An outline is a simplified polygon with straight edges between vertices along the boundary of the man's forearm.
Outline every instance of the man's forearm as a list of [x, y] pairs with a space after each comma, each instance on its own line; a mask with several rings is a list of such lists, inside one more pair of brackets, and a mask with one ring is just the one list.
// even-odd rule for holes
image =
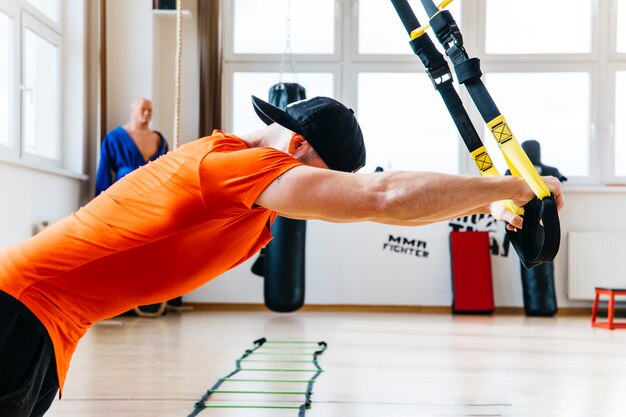
[[500, 200], [519, 198], [523, 192], [525, 187], [522, 179], [514, 177], [479, 177], [459, 176], [434, 173], [390, 173], [384, 178], [380, 178], [388, 200], [384, 206], [384, 211], [377, 220], [386, 223], [423, 224], [456, 218], [464, 215], [476, 213], [488, 213], [490, 203]]

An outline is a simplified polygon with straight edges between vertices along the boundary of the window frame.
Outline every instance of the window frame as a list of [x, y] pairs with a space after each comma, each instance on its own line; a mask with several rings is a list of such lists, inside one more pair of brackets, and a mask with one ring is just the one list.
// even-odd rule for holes
[[22, 10], [27, 12], [34, 17], [54, 31], [61, 35], [63, 27], [63, 23], [62, 2], [65, 0], [59, 0], [57, 3], [57, 14], [59, 17], [58, 23], [46, 15], [35, 6], [26, 0], [20, 0]]
[[[83, 175], [67, 171], [65, 165], [65, 158], [67, 142], [63, 137], [64, 127], [63, 115], [65, 100], [64, 80], [65, 74], [64, 38], [63, 29], [65, 0], [59, 0], [57, 5], [59, 21], [55, 22], [25, 0], [0, 0], [0, 10], [12, 19], [12, 47], [11, 84], [10, 89], [11, 99], [10, 118], [11, 122], [9, 142], [8, 146], [0, 145], [0, 161], [55, 172], [63, 172], [69, 176]], [[25, 152], [24, 123], [24, 106], [25, 48], [25, 35], [26, 27], [47, 41], [56, 46], [58, 63], [57, 106], [58, 110], [56, 119], [58, 158], [48, 158], [31, 153]]]
[[[617, 52], [617, 34], [618, 30], [617, 26], [618, 20], [617, 16], [618, 10], [618, 0], [611, 0], [609, 5], [605, 6], [609, 9], [608, 14], [613, 17], [610, 19], [609, 38], [609, 59], [612, 61], [617, 61], [626, 60], [626, 52]], [[626, 4], [625, 2], [623, 11], [626, 15]]]
[[616, 89], [617, 77], [617, 72], [626, 72], [626, 62], [615, 62], [608, 65], [606, 76], [607, 80], [607, 93], [612, 98], [609, 102], [611, 105], [607, 107], [606, 111], [607, 127], [606, 157], [607, 173], [606, 183], [609, 185], [622, 185], [626, 184], [626, 175], [621, 176], [616, 174], [614, 153], [616, 142], [616, 104], [617, 93]]
[[10, 113], [9, 118], [10, 122], [9, 135], [9, 142], [8, 146], [0, 145], [0, 155], [5, 157], [14, 158], [19, 158], [19, 148], [21, 127], [20, 120], [20, 93], [18, 80], [21, 78], [20, 69], [20, 34], [21, 28], [19, 7], [13, 3], [6, 0], [0, 0], [0, 11], [7, 15], [11, 20], [11, 33], [12, 37], [11, 41], [11, 51], [10, 84], [9, 90], [10, 98]]

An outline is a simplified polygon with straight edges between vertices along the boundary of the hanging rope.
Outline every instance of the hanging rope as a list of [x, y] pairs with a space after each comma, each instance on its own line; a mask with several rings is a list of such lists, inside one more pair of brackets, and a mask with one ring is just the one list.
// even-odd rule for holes
[[[180, 132], [180, 108], [181, 88], [182, 48], [182, 0], [177, 0], [176, 19], [176, 59], [175, 82], [176, 86], [175, 97], [174, 125], [173, 138], [173, 148], [175, 151], [179, 146]], [[133, 310], [137, 316], [141, 317], [154, 318], [162, 316], [168, 308], [168, 303], [163, 301], [155, 312], [147, 312], [138, 307]]]
[[179, 147], [180, 135], [180, 112], [181, 90], [181, 78], [182, 56], [182, 0], [177, 0], [176, 29], [176, 64], [175, 81], [176, 85], [175, 102], [174, 124], [173, 143], [173, 149], [175, 150]]
[[292, 73], [294, 77], [294, 81], [297, 82], [297, 73], [295, 65], [295, 61], [292, 50], [291, 43], [291, 27], [292, 23], [291, 18], [291, 0], [287, 0], [287, 8], [286, 31], [286, 39], [285, 48], [282, 56], [280, 70], [279, 78], [279, 82], [282, 82], [282, 78], [287, 57], [289, 57], [290, 64]]

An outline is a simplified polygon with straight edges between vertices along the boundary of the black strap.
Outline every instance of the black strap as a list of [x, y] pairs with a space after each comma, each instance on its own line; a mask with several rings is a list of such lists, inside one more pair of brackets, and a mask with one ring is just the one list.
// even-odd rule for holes
[[[452, 75], [448, 64], [443, 55], [436, 47], [428, 36], [420, 36], [409, 43], [414, 52], [422, 62], [435, 88], [440, 94], [468, 150], [472, 152], [483, 146], [481, 139], [474, 127], [453, 84]], [[408, 33], [420, 26], [419, 22], [406, 0], [391, 0], [401, 18]]]
[[[540, 200], [536, 197], [524, 206], [525, 211], [524, 216], [524, 228], [511, 231], [507, 229], [507, 234], [523, 265], [528, 269], [548, 261], [552, 261], [558, 252], [560, 244], [560, 225], [556, 203], [554, 197], [551, 196]], [[548, 222], [543, 219], [550, 219]]]
[[[430, 19], [430, 24], [438, 40], [445, 49], [446, 53], [453, 63], [458, 82], [464, 84], [485, 122], [489, 122], [500, 116], [500, 112], [481, 79], [480, 61], [476, 58], [470, 58], [464, 48], [462, 35], [459, 28], [450, 12], [446, 10], [440, 11], [432, 0], [422, 0], [423, 5]], [[544, 262], [553, 260], [557, 253], [560, 245], [560, 225], [554, 197], [551, 195], [540, 200], [535, 199], [524, 207], [524, 227], [515, 231], [507, 231], [512, 244], [524, 265], [528, 268]], [[407, 0], [391, 0], [409, 34], [420, 26]], [[448, 92], [446, 87], [441, 83], [444, 93], [440, 92], [456, 124], [457, 118], [451, 109], [457, 106], [458, 94]], [[415, 48], [412, 48], [428, 69], [425, 61]], [[412, 41], [429, 37], [425, 34]], [[463, 132], [459, 129], [463, 140], [467, 143]], [[452, 104], [447, 103], [451, 100]], [[490, 159], [486, 160], [491, 163]]]

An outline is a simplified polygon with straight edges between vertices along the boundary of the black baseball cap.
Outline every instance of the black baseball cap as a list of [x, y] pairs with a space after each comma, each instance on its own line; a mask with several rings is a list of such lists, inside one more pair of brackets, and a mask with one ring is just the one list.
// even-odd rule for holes
[[255, 110], [260, 119], [268, 125], [275, 122], [286, 128], [303, 136], [311, 145], [327, 166], [333, 170], [348, 172], [353, 172], [363, 167], [366, 160], [366, 152], [362, 133], [353, 111], [334, 99], [326, 97], [316, 97], [291, 103], [283, 110], [252, 95], [252, 102]]

